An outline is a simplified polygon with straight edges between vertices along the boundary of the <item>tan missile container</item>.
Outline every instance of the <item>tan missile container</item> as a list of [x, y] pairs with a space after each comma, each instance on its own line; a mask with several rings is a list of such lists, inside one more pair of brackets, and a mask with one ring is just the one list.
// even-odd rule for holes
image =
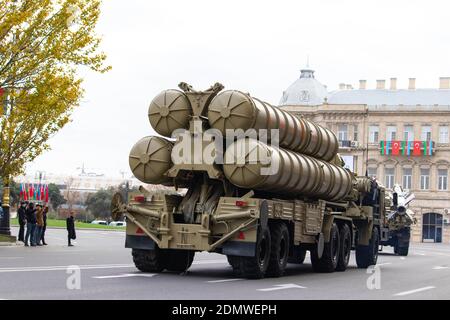
[[272, 192], [282, 191], [287, 194], [311, 196], [332, 201], [344, 199], [352, 190], [352, 175], [345, 169], [317, 159], [287, 150], [274, 148], [254, 139], [245, 138], [236, 141], [227, 148], [225, 155], [224, 174], [233, 184], [243, 188], [262, 190]]
[[131, 150], [129, 156], [129, 162], [130, 168], [134, 176], [139, 180], [145, 183], [154, 184], [159, 184], [164, 182], [168, 179], [164, 175], [167, 170], [172, 166], [171, 159], [171, 152], [173, 145], [171, 142], [163, 138], [153, 136], [149, 136], [143, 138], [136, 143]]
[[241, 129], [243, 130], [254, 129], [258, 130], [263, 129], [279, 129], [279, 143], [281, 147], [328, 161], [332, 160], [336, 156], [338, 149], [338, 141], [333, 132], [305, 119], [298, 117], [242, 92], [234, 90], [229, 90], [219, 94], [214, 98], [209, 106], [208, 113], [209, 122], [210, 126], [221, 131], [225, 135], [227, 129]]
[[151, 125], [157, 133], [167, 137], [171, 137], [172, 132], [177, 129], [187, 129], [189, 126], [189, 122], [192, 111], [191, 105], [186, 95], [178, 90], [170, 89], [162, 92], [152, 100], [148, 110], [148, 116]]

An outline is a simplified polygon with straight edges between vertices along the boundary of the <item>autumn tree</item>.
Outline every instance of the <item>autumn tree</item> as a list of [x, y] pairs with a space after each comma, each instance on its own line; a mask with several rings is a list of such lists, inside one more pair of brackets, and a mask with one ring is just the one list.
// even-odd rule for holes
[[110, 68], [104, 64], [106, 55], [99, 51], [100, 39], [94, 31], [100, 14], [100, 0], [0, 0], [0, 94], [3, 101], [3, 110], [0, 114], [0, 174], [6, 186], [9, 182], [8, 178], [22, 173], [26, 163], [32, 161], [49, 147], [47, 143], [48, 139], [69, 122], [69, 117], [83, 96], [82, 80], [77, 74], [80, 68], [85, 67], [97, 72], [105, 72]]

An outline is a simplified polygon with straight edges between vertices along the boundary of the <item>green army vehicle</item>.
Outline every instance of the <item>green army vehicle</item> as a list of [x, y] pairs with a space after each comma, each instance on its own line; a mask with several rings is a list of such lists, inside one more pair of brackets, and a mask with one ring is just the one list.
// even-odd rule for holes
[[384, 225], [388, 228], [388, 235], [387, 239], [381, 242], [381, 245], [386, 246], [392, 246], [394, 249], [394, 253], [404, 257], [408, 255], [411, 231], [411, 227], [416, 221], [413, 216], [413, 212], [408, 208], [409, 204], [414, 200], [415, 196], [411, 193], [403, 190], [400, 185], [396, 184], [393, 188], [393, 191], [387, 193], [388, 208], [386, 211], [386, 217]]
[[203, 251], [224, 254], [235, 272], [246, 278], [278, 277], [284, 274], [287, 263], [303, 263], [306, 252], [310, 252], [313, 269], [318, 272], [344, 271], [347, 267], [352, 249], [356, 251], [357, 267], [366, 268], [377, 263], [379, 244], [388, 238], [388, 230], [382, 223], [385, 216], [385, 189], [369, 177], [359, 177], [343, 167], [343, 162], [338, 153], [338, 141], [333, 132], [301, 117], [289, 113], [242, 92], [234, 90], [223, 91], [223, 86], [217, 83], [205, 91], [197, 91], [184, 82], [179, 84], [181, 90], [165, 90], [152, 100], [148, 113], [150, 123], [159, 136], [144, 137], [134, 145], [129, 156], [130, 167], [135, 177], [144, 183], [171, 186], [180, 191], [179, 195], [152, 194], [141, 186], [138, 193], [130, 193], [126, 202], [119, 193], [114, 196], [111, 207], [113, 218], [117, 220], [127, 216], [126, 247], [131, 248], [135, 267], [144, 272], [185, 271], [191, 266], [195, 252]]

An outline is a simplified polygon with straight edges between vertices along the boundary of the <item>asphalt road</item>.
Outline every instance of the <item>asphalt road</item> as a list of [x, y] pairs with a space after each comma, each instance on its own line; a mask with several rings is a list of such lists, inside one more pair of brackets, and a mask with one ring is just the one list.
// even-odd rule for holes
[[[393, 255], [391, 248], [385, 248], [385, 252], [379, 256], [379, 266], [374, 273], [364, 269], [357, 269], [353, 255], [347, 271], [328, 274], [313, 273], [308, 256], [303, 265], [289, 265], [286, 276], [279, 278], [270, 278], [259, 280], [247, 280], [235, 278], [224, 256], [205, 253], [197, 254], [192, 266], [186, 274], [167, 273], [157, 274], [139, 273], [132, 263], [131, 250], [124, 248], [124, 232], [85, 230], [77, 230], [77, 240], [74, 247], [67, 247], [65, 230], [49, 229], [47, 233], [48, 246], [42, 247], [0, 247], [0, 299], [181, 299], [392, 299], [450, 299], [450, 244], [412, 244], [409, 257], [401, 257]], [[18, 231], [13, 227], [13, 234]], [[76, 281], [78, 273], [80, 281]]]

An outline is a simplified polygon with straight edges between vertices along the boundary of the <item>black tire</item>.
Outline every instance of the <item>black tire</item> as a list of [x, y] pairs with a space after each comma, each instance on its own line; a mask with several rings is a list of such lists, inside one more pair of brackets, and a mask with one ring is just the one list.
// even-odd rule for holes
[[369, 246], [361, 245], [356, 246], [356, 260], [358, 268], [366, 268], [372, 265], [376, 265], [378, 256], [379, 238], [378, 228], [374, 227], [372, 231], [372, 236], [369, 242]]
[[158, 273], [163, 271], [166, 267], [166, 257], [165, 252], [157, 247], [153, 250], [133, 249], [132, 250], [133, 261], [137, 269], [143, 272], [147, 272]]
[[239, 264], [240, 262], [239, 257], [230, 255], [227, 255], [227, 258], [228, 262], [232, 268], [234, 273], [237, 275], [240, 275], [240, 268]]
[[195, 255], [195, 251], [189, 250], [181, 250], [173, 249], [171, 250], [167, 250], [166, 255], [167, 255], [166, 270], [174, 272], [184, 272], [189, 269], [192, 264]]
[[289, 231], [285, 223], [282, 222], [271, 225], [271, 245], [269, 265], [266, 274], [268, 276], [275, 277], [279, 277], [283, 275], [285, 271], [288, 261], [290, 242]]
[[324, 248], [323, 253], [321, 258], [318, 258], [317, 248], [311, 251], [311, 260], [313, 269], [315, 272], [328, 273], [335, 271], [338, 262], [340, 249], [340, 243], [339, 230], [337, 225], [334, 222], [330, 232], [330, 241], [324, 244]]
[[336, 271], [345, 271], [348, 265], [350, 258], [352, 244], [351, 237], [351, 232], [350, 228], [347, 224], [343, 224], [340, 230], [340, 250], [338, 262], [336, 267]]
[[240, 275], [246, 278], [253, 279], [260, 279], [264, 277], [268, 267], [270, 258], [271, 239], [270, 234], [268, 228], [264, 228], [259, 230], [256, 244], [255, 257], [238, 257], [239, 263]]
[[396, 253], [401, 256], [407, 256], [409, 251], [409, 245], [407, 246], [399, 246], [397, 247], [397, 251]]

